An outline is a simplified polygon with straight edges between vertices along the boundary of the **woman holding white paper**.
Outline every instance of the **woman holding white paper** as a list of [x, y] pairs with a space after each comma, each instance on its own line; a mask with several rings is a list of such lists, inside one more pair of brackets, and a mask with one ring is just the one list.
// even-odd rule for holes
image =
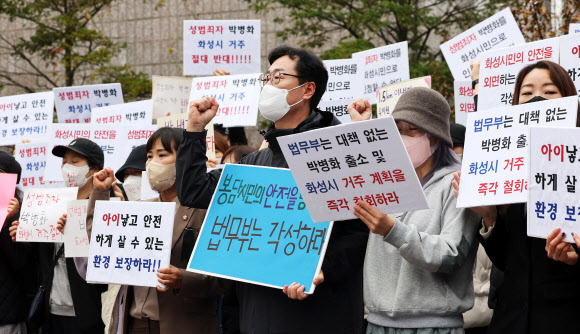
[[[492, 276], [492, 284], [496, 289], [497, 299], [492, 320], [486, 333], [553, 333], [578, 332], [573, 320], [580, 311], [577, 301], [580, 297], [580, 267], [577, 254], [570, 244], [562, 242], [565, 235], [559, 229], [555, 230], [544, 240], [527, 236], [527, 220], [526, 203], [497, 206], [483, 206], [470, 209], [483, 217], [478, 237], [494, 265], [504, 272], [504, 281], [497, 285]], [[518, 74], [512, 104], [514, 105], [577, 95], [574, 84], [565, 69], [555, 63], [547, 61], [541, 61], [524, 67]], [[457, 196], [459, 190], [460, 172], [454, 174], [453, 186]], [[473, 80], [478, 79], [479, 63], [473, 62]]]
[[[362, 200], [355, 207], [355, 213], [373, 232], [369, 237], [364, 268], [364, 295], [365, 305], [369, 311], [367, 333], [380, 334], [432, 333], [445, 334], [463, 333], [463, 320], [462, 313], [472, 308], [474, 300], [473, 293], [472, 270], [478, 245], [476, 237], [478, 217], [469, 210], [456, 208], [456, 199], [449, 185], [459, 165], [451, 148], [452, 142], [449, 131], [450, 108], [443, 96], [430, 88], [413, 88], [402, 94], [392, 113], [416, 173], [422, 185], [430, 209], [393, 215], [385, 214]], [[359, 100], [348, 106], [352, 121], [370, 119], [370, 105]]]

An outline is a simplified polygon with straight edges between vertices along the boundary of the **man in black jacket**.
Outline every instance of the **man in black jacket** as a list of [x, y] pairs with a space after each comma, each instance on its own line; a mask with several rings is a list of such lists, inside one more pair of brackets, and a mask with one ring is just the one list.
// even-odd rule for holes
[[[361, 333], [363, 328], [362, 271], [369, 229], [359, 220], [340, 221], [334, 225], [322, 267], [322, 274], [314, 282], [319, 284], [314, 294], [307, 297], [296, 285], [286, 289], [286, 296], [281, 290], [245, 283], [237, 283], [236, 288], [239, 306], [240, 332], [245, 333]], [[264, 86], [261, 94], [259, 107], [262, 115], [273, 122], [264, 135], [269, 147], [245, 156], [240, 163], [250, 165], [289, 168], [277, 142], [277, 137], [340, 124], [332, 113], [320, 111], [316, 108], [326, 88], [328, 74], [320, 58], [305, 50], [281, 45], [269, 54], [270, 67], [268, 73], [260, 78]], [[187, 129], [177, 154], [177, 193], [181, 204], [197, 208], [208, 208], [222, 171], [216, 170], [206, 173], [206, 149], [204, 128], [216, 114], [219, 104], [212, 98], [206, 98], [190, 103]]]

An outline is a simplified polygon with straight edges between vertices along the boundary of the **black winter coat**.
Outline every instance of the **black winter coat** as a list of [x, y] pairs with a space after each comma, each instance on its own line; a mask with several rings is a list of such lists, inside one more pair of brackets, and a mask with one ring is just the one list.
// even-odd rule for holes
[[[240, 331], [244, 333], [261, 334], [290, 333], [361, 333], [363, 329], [363, 295], [362, 276], [364, 259], [369, 231], [361, 220], [354, 220], [335, 222], [322, 266], [325, 280], [316, 290], [314, 294], [302, 301], [289, 299], [281, 290], [245, 283], [235, 283], [239, 306], [239, 315]], [[197, 208], [208, 208], [222, 171], [217, 169], [206, 174], [206, 145], [204, 132], [186, 132], [177, 153], [177, 192], [180, 202], [184, 205]], [[310, 116], [294, 129], [278, 130], [271, 125], [265, 136], [269, 147], [245, 156], [240, 163], [250, 165], [289, 168], [278, 144], [277, 138], [282, 136], [340, 124], [332, 113], [313, 110]]]

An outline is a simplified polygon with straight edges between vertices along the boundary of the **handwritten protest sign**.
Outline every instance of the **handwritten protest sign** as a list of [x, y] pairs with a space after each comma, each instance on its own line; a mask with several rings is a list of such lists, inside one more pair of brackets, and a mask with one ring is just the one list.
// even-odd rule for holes
[[321, 101], [318, 105], [318, 109], [323, 111], [332, 112], [338, 119], [342, 124], [349, 123], [351, 122], [351, 119], [347, 109], [348, 103], [349, 105], [353, 100], [348, 100], [341, 100]]
[[15, 196], [15, 192], [18, 174], [0, 173], [0, 184], [2, 184], [2, 187], [0, 187], [0, 224], [4, 225], [8, 212], [8, 207], [12, 198]]
[[46, 138], [48, 124], [52, 123], [52, 118], [54, 106], [54, 96], [52, 92], [43, 92], [39, 93], [25, 94], [20, 95], [0, 97], [0, 145], [13, 145], [22, 142], [23, 138], [33, 141], [38, 141]]
[[172, 237], [176, 202], [119, 202], [97, 201], [95, 207], [87, 271], [87, 281], [92, 282], [154, 287], [159, 284], [156, 273], [159, 269], [169, 267], [169, 263], [172, 245]]
[[[177, 128], [186, 129], [188, 120], [188, 113], [183, 113], [164, 117], [162, 117], [157, 120], [157, 124], [158, 128], [165, 127]], [[213, 121], [206, 125], [205, 129], [207, 130], [206, 139], [207, 148], [206, 153], [207, 158], [215, 158], [215, 141]]]
[[508, 7], [439, 46], [452, 73], [455, 80], [463, 80], [470, 79], [471, 72], [470, 67], [470, 62], [477, 59], [478, 55], [483, 52], [487, 51], [525, 43], [525, 40], [515, 19]]
[[380, 119], [358, 122], [305, 132], [278, 138], [280, 146], [314, 222], [337, 220], [356, 219], [353, 207], [359, 200], [363, 200], [385, 213], [394, 213], [429, 208], [423, 191], [392, 117]]
[[106, 106], [123, 103], [123, 96], [120, 83], [112, 83], [110, 84], [89, 85], [83, 86], [59, 87], [53, 89], [56, 110], [59, 123], [90, 123], [91, 119], [91, 112], [93, 108]]
[[377, 114], [378, 118], [386, 117], [390, 115], [395, 107], [401, 95], [409, 89], [415, 87], [422, 87], [431, 88], [431, 76], [426, 76], [405, 81], [389, 85], [382, 87], [377, 90]]
[[104, 107], [94, 108], [91, 117], [91, 123], [98, 124], [123, 124], [127, 125], [142, 124], [146, 124], [148, 125], [152, 124], [152, 100], [141, 101], [112, 105]]
[[261, 36], [260, 29], [260, 20], [184, 20], [183, 49], [183, 75], [210, 75], [214, 69], [225, 69], [234, 74], [243, 74], [260, 72], [260, 40]]
[[159, 197], [159, 193], [151, 188], [151, 185], [150, 185], [148, 176], [146, 171], [143, 171], [142, 173], [141, 186], [140, 191], [141, 189], [141, 200], [145, 200], [157, 198]]
[[573, 34], [580, 33], [580, 23], [570, 23], [569, 26], [569, 34]]
[[478, 107], [479, 111], [502, 106], [511, 105], [513, 97], [514, 88], [517, 75], [520, 70], [527, 65], [542, 60], [548, 60], [558, 63], [559, 59], [559, 38], [552, 38], [496, 50], [489, 51], [481, 54]]
[[526, 171], [529, 165], [529, 126], [544, 125], [556, 127], [575, 127], [578, 104], [578, 97], [569, 97], [513, 106], [490, 109], [483, 112], [470, 113], [467, 120], [464, 150], [461, 172], [460, 188], [457, 207], [470, 207], [486, 205], [494, 205], [523, 202], [527, 201], [528, 180]]
[[16, 241], [29, 242], [63, 242], [63, 236], [56, 228], [58, 219], [67, 211], [67, 201], [76, 200], [78, 188], [73, 187], [67, 188], [30, 188], [25, 190], [19, 220], [20, 223], [17, 230]]
[[475, 112], [474, 90], [472, 87], [472, 81], [454, 81], [454, 99], [455, 123], [466, 125], [468, 113]]
[[363, 89], [364, 98], [368, 99], [371, 104], [375, 104], [377, 99], [376, 92], [378, 88], [398, 82], [405, 81], [410, 79], [409, 71], [408, 50], [408, 46], [407, 41], [397, 43], [352, 54], [352, 58], [362, 60], [364, 68], [364, 75], [363, 79], [364, 84]]
[[310, 293], [314, 291], [313, 279], [319, 272], [331, 232], [332, 223], [313, 223], [290, 171], [286, 169], [226, 164], [186, 270], [219, 277], [277, 288], [295, 282], [305, 286], [305, 292]]
[[259, 73], [249, 74], [206, 77], [193, 78], [191, 90], [188, 102], [208, 96], [215, 98], [219, 104], [219, 108], [216, 116], [214, 117], [213, 122], [217, 124], [221, 124], [225, 127], [242, 126], [255, 126], [257, 121], [258, 105], [260, 90], [258, 81]]
[[323, 63], [328, 72], [329, 76], [326, 91], [322, 97], [321, 101], [325, 101], [341, 99], [350, 99], [362, 97], [363, 87], [363, 64], [361, 59], [339, 59], [337, 60], [324, 60]]
[[14, 156], [17, 161], [20, 165], [22, 169], [20, 183], [23, 188], [32, 187], [64, 187], [64, 182], [48, 181], [43, 180], [46, 166], [47, 153], [47, 143], [40, 142], [42, 143], [31, 143], [17, 144], [15, 145]]
[[576, 190], [576, 186], [580, 173], [580, 157], [578, 153], [580, 138], [580, 129], [574, 128], [567, 129], [547, 127], [530, 127], [530, 156], [529, 175], [530, 179], [529, 190], [527, 229], [528, 236], [536, 237], [545, 239], [554, 229], [561, 228], [566, 234], [564, 241], [574, 243], [571, 233], [580, 233], [580, 202]]
[[574, 82], [576, 89], [580, 94], [580, 33], [575, 34], [567, 35], [560, 37], [560, 65], [566, 70]]
[[152, 91], [152, 99], [153, 103], [152, 107], [153, 113], [153, 119], [157, 119], [166, 116], [167, 113], [174, 114], [184, 113], [188, 112], [188, 103], [192, 80], [188, 77], [182, 77], [164, 76], [152, 75], [152, 82], [153, 86]]

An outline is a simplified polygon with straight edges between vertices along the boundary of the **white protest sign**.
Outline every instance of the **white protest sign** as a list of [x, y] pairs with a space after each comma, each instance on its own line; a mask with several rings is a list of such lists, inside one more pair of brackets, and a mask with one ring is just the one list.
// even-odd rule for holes
[[394, 213], [429, 208], [426, 199], [392, 116], [381, 119], [357, 122], [320, 129], [277, 138], [281, 148], [307, 206], [309, 212], [314, 222], [355, 219], [353, 207], [359, 200], [363, 200], [385, 213]]
[[377, 101], [377, 117], [380, 118], [386, 117], [390, 115], [395, 107], [401, 95], [409, 89], [415, 87], [420, 87], [431, 88], [431, 76], [426, 76], [424, 77], [416, 78], [402, 82], [400, 82], [380, 88], [377, 91], [378, 100]]
[[527, 222], [527, 235], [545, 239], [554, 229], [559, 228], [566, 233], [564, 240], [570, 243], [574, 243], [572, 233], [580, 233], [580, 200], [576, 191], [576, 186], [580, 173], [580, 161], [578, 151], [580, 140], [580, 129], [576, 128], [567, 129], [546, 127], [530, 127], [530, 158], [529, 175], [530, 175]]
[[120, 83], [112, 83], [110, 84], [89, 85], [83, 86], [59, 87], [53, 89], [56, 110], [59, 123], [90, 123], [91, 119], [91, 112], [93, 108], [106, 106], [123, 103], [123, 96]]
[[334, 114], [342, 124], [349, 123], [351, 122], [351, 119], [347, 109], [348, 104], [350, 104], [353, 100], [332, 100], [330, 101], [323, 101], [319, 102], [318, 107], [319, 110], [330, 112]]
[[577, 91], [580, 93], [580, 33], [576, 34], [566, 35], [560, 37], [560, 64], [568, 73], [572, 79], [575, 85]]
[[24, 94], [20, 95], [0, 97], [0, 145], [13, 145], [22, 142], [23, 139], [34, 141], [42, 140], [46, 138], [49, 124], [52, 123], [52, 118], [54, 107], [54, 96], [52, 92], [42, 92], [40, 93]]
[[516, 78], [519, 71], [526, 65], [542, 60], [548, 60], [558, 63], [559, 59], [559, 38], [553, 38], [535, 42], [489, 51], [481, 55], [478, 106], [478, 111], [486, 110], [492, 108], [511, 105], [512, 101]]
[[576, 122], [578, 103], [578, 97], [569, 97], [507, 107], [494, 108], [469, 114], [466, 126], [466, 133], [461, 172], [460, 188], [457, 207], [468, 207], [525, 202], [527, 198], [528, 181], [527, 172], [529, 161], [529, 127], [535, 125], [544, 125], [562, 127], [574, 127]]
[[152, 189], [150, 183], [149, 184], [149, 179], [146, 171], [143, 171], [142, 173], [141, 186], [140, 191], [141, 189], [141, 200], [145, 200], [157, 198], [159, 197], [159, 193], [157, 191]]
[[128, 125], [141, 124], [152, 125], [152, 100], [141, 101], [112, 105], [104, 107], [94, 108], [91, 117], [91, 123], [96, 124], [123, 124]]
[[20, 185], [24, 188], [33, 187], [37, 188], [50, 187], [64, 187], [64, 182], [46, 181], [44, 180], [44, 176], [46, 165], [47, 153], [47, 143], [41, 143], [31, 143], [15, 144], [14, 155], [16, 160], [20, 165], [22, 169], [20, 181]]
[[58, 219], [67, 212], [67, 201], [76, 200], [78, 188], [74, 187], [69, 188], [42, 188], [44, 189], [32, 188], [26, 189], [24, 194], [16, 237], [16, 241], [31, 242], [63, 242], [63, 236], [56, 228]]
[[157, 119], [166, 116], [167, 113], [173, 114], [186, 113], [188, 110], [188, 103], [192, 80], [188, 77], [176, 77], [152, 75], [152, 99], [153, 103], [152, 107], [153, 113], [153, 119]]
[[260, 20], [184, 20], [183, 31], [183, 75], [211, 75], [214, 69], [225, 69], [234, 74], [242, 74], [260, 72], [260, 52], [261, 48], [260, 41], [261, 36], [260, 29]]
[[[188, 120], [188, 116], [187, 112], [182, 114], [176, 114], [164, 117], [159, 118], [157, 121], [157, 128], [166, 127], [186, 129], [187, 124]], [[207, 130], [206, 139], [206, 156], [209, 158], [215, 158], [215, 141], [213, 121], [206, 125], [205, 129]]]
[[570, 23], [569, 26], [569, 34], [573, 34], [580, 33], [580, 23]]
[[323, 61], [324, 65], [328, 72], [329, 77], [326, 90], [321, 100], [325, 101], [341, 99], [356, 99], [362, 97], [363, 87], [363, 64], [361, 59], [354, 59], [327, 60]]
[[472, 81], [454, 81], [454, 99], [455, 123], [466, 125], [468, 114], [475, 111], [474, 91], [472, 87]]
[[220, 105], [216, 116], [214, 117], [213, 122], [217, 124], [221, 124], [225, 127], [244, 126], [255, 126], [257, 121], [259, 95], [261, 90], [258, 81], [259, 73], [223, 76], [201, 77], [193, 79], [189, 98], [189, 102], [206, 97], [214, 97]]
[[455, 80], [465, 80], [470, 79], [471, 72], [470, 67], [470, 62], [476, 59], [480, 53], [491, 50], [525, 43], [525, 40], [514, 17], [509, 8], [506, 8], [446, 42], [440, 45], [441, 50], [452, 73]]
[[362, 60], [364, 72], [363, 83], [364, 81], [363, 92], [364, 98], [368, 99], [371, 104], [375, 104], [377, 99], [376, 92], [378, 88], [398, 82], [405, 81], [410, 79], [409, 71], [408, 48], [407, 41], [397, 43], [352, 54], [352, 58]]
[[176, 202], [120, 202], [96, 201], [87, 270], [87, 281], [103, 283], [154, 287], [158, 285], [157, 271], [162, 268], [169, 267]]

